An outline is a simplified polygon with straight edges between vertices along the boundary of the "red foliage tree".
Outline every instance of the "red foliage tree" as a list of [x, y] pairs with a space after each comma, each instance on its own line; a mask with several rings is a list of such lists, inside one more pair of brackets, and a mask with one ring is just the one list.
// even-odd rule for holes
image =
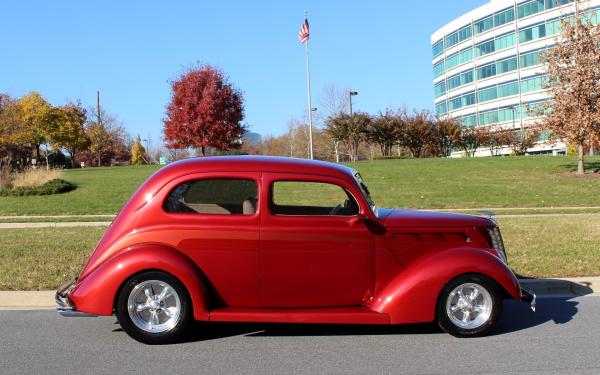
[[241, 123], [244, 116], [242, 93], [230, 84], [222, 71], [209, 65], [204, 65], [197, 68], [191, 68], [171, 83], [172, 89], [171, 101], [167, 107], [163, 130], [167, 147], [176, 149], [193, 148], [198, 148], [202, 150], [202, 156], [206, 155], [206, 148], [211, 147], [224, 151], [242, 146], [240, 140], [245, 131], [244, 127]]

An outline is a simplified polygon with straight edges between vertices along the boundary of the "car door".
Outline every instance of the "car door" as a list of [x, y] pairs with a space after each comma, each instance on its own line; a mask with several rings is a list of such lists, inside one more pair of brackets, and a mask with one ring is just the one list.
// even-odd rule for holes
[[[374, 264], [373, 257], [374, 237], [364, 224], [356, 223], [357, 214], [364, 209], [354, 197], [359, 194], [351, 184], [329, 177], [282, 173], [263, 173], [260, 236], [260, 267], [259, 304], [263, 307], [328, 307], [361, 305], [372, 291], [374, 280]], [[347, 207], [338, 207], [336, 212], [332, 213], [336, 204], [345, 202]]]
[[218, 303], [228, 306], [256, 307], [258, 303], [259, 221], [260, 210], [257, 204], [257, 198], [260, 194], [260, 173], [252, 172], [212, 172], [188, 175], [171, 182], [167, 185], [168, 193], [163, 205], [165, 213], [163, 228], [164, 237], [174, 246], [195, 262], [206, 278], [208, 287]]

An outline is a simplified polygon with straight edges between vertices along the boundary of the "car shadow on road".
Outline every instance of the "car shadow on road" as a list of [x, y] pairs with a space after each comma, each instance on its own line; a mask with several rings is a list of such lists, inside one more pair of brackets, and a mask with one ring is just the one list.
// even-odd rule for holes
[[[435, 323], [393, 325], [363, 325], [331, 324], [285, 324], [263, 323], [215, 323], [195, 322], [184, 342], [193, 342], [219, 339], [236, 336], [253, 337], [266, 337], [331, 336], [368, 335], [419, 335], [444, 334]], [[490, 335], [500, 335], [530, 329], [549, 322], [556, 324], [566, 324], [572, 320], [578, 311], [578, 302], [569, 298], [549, 298], [547, 299], [539, 299], [536, 312], [531, 311], [528, 304], [510, 300], [505, 302], [502, 316], [497, 327]]]
[[496, 329], [491, 335], [503, 334], [528, 329], [549, 322], [560, 325], [570, 323], [578, 311], [578, 302], [571, 297], [555, 297], [553, 298], [541, 298], [537, 300], [537, 306], [535, 312], [531, 310], [527, 304], [512, 300], [505, 301], [503, 314]]

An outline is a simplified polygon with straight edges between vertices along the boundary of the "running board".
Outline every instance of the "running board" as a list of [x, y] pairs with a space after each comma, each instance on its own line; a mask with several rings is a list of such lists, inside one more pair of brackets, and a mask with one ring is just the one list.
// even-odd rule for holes
[[209, 314], [209, 320], [220, 322], [259, 322], [282, 323], [306, 323], [329, 324], [390, 324], [389, 316], [386, 314], [375, 312], [365, 307], [322, 308], [282, 308], [278, 309], [272, 308], [244, 308], [228, 307], [212, 310]]

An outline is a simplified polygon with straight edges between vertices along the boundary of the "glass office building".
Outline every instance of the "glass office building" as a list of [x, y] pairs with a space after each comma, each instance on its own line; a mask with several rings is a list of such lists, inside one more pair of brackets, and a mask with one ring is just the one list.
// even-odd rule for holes
[[[577, 10], [591, 22], [597, 24], [600, 19], [600, 0], [575, 1], [571, 0], [492, 0], [486, 4], [452, 21], [435, 32], [431, 37], [435, 112], [437, 116], [454, 118], [466, 127], [488, 126], [495, 130], [525, 128], [536, 121], [536, 109], [549, 98], [544, 88], [547, 75], [539, 54], [555, 44], [561, 29], [561, 21], [574, 15]], [[549, 144], [542, 139], [530, 153], [546, 152], [561, 153], [565, 151], [565, 144]]]

